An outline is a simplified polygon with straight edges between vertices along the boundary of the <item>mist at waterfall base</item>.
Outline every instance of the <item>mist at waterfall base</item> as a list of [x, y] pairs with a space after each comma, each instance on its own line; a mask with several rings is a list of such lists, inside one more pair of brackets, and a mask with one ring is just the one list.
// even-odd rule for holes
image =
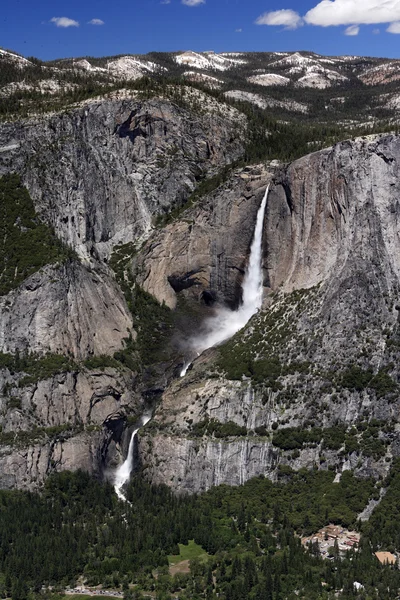
[[217, 309], [216, 314], [205, 321], [202, 333], [188, 342], [188, 352], [190, 359], [185, 364], [180, 374], [181, 377], [185, 376], [192, 360], [207, 349], [220, 344], [230, 338], [237, 332], [244, 327], [249, 320], [262, 306], [263, 285], [262, 266], [261, 262], [262, 256], [262, 239], [264, 215], [269, 189], [268, 185], [258, 211], [253, 240], [251, 246], [249, 260], [242, 286], [242, 303], [237, 310], [233, 311], [225, 307]]
[[122, 501], [127, 501], [122, 489], [129, 480], [133, 465], [133, 460], [134, 446], [137, 433], [141, 427], [143, 427], [150, 419], [152, 415], [146, 415], [141, 418], [138, 423], [138, 426], [132, 433], [129, 445], [127, 457], [125, 461], [119, 466], [115, 473], [114, 478], [114, 488], [117, 495]]

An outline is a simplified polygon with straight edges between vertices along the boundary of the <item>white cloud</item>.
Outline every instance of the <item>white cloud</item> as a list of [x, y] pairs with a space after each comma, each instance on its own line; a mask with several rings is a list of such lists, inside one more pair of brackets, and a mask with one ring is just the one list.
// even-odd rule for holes
[[348, 27], [347, 27], [344, 33], [348, 36], [357, 36], [359, 32], [360, 28], [358, 25], [352, 25]]
[[309, 24], [322, 26], [325, 27], [335, 25], [370, 24], [387, 23], [400, 20], [400, 0], [323, 0], [305, 14], [304, 20]]
[[295, 29], [303, 24], [303, 20], [298, 13], [290, 9], [283, 9], [281, 10], [273, 11], [264, 13], [257, 18], [255, 22], [258, 25], [283, 26], [287, 29]]
[[88, 23], [88, 24], [93, 25], [100, 26], [105, 24], [103, 20], [96, 18], [92, 18]]
[[165, 5], [167, 5], [171, 3], [171, 0], [161, 0], [160, 4]]
[[198, 6], [202, 4], [205, 4], [205, 0], [181, 0], [183, 4], [187, 6], [192, 7]]
[[79, 27], [79, 22], [74, 20], [67, 17], [54, 17], [49, 21], [53, 23], [58, 27], [64, 28], [73, 27]]
[[386, 31], [393, 34], [400, 34], [400, 22], [397, 21], [390, 24]]
[[[381, 24], [388, 23], [387, 32], [394, 34], [400, 34], [400, 0], [321, 0], [316, 6], [308, 11], [304, 17], [292, 9], [284, 9], [262, 13], [254, 22], [258, 25], [282, 26], [286, 29], [295, 29], [306, 23], [312, 25], [326, 27], [343, 25], [348, 26], [344, 33], [349, 36], [358, 36], [361, 25]], [[182, 0], [184, 4], [195, 5], [203, 2], [206, 0]], [[376, 35], [380, 33], [380, 29], [375, 29], [371, 32]]]
[[242, 32], [242, 28], [237, 28], [239, 29], [235, 29], [235, 32], [240, 33]]

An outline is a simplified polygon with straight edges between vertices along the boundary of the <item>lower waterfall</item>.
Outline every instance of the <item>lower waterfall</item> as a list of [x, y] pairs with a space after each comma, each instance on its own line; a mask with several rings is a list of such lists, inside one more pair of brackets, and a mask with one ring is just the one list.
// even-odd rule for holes
[[140, 426], [135, 429], [132, 434], [129, 445], [127, 457], [123, 463], [119, 466], [115, 473], [114, 478], [114, 488], [116, 493], [120, 499], [126, 501], [126, 497], [122, 491], [122, 489], [127, 482], [128, 482], [133, 465], [133, 457], [134, 445], [137, 433], [141, 427], [143, 427], [150, 419], [152, 415], [148, 415], [140, 418]]

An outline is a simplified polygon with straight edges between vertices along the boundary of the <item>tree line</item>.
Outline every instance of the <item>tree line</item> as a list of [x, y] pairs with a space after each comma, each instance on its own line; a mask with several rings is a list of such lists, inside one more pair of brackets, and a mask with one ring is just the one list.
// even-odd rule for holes
[[[263, 600], [331, 600], [335, 599], [393, 600], [400, 590], [400, 573], [397, 567], [381, 565], [373, 553], [378, 549], [398, 551], [400, 542], [400, 521], [397, 517], [400, 504], [400, 461], [396, 460], [387, 480], [377, 485], [372, 479], [357, 480], [350, 472], [343, 473], [339, 483], [334, 483], [335, 472], [283, 469], [277, 484], [259, 476], [238, 487], [219, 486], [199, 496], [174, 495], [166, 486], [150, 486], [139, 473], [132, 480], [127, 493], [129, 503], [120, 502], [110, 484], [98, 482], [83, 472], [65, 472], [51, 476], [40, 493], [0, 491], [0, 595], [15, 600], [45, 597], [41, 586], [61, 587], [74, 584], [81, 575], [88, 584], [124, 590], [125, 598], [144, 598], [150, 594], [160, 600], [178, 597], [182, 599]], [[340, 555], [337, 544], [332, 542], [328, 559], [322, 558], [317, 542], [305, 548], [299, 537], [311, 533], [329, 522], [360, 528], [362, 533], [360, 548]], [[203, 549], [200, 555], [192, 559], [189, 573], [170, 574], [168, 556], [180, 554], [179, 544], [187, 544], [192, 539]], [[383, 484], [387, 493], [367, 524], [357, 523], [357, 516], [372, 495]], [[355, 580], [363, 586], [361, 590], [354, 589]]]

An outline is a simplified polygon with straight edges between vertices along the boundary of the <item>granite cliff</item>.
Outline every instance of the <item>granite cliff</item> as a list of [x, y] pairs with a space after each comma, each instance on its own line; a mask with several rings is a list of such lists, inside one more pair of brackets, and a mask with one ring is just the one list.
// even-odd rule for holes
[[[173, 382], [165, 391], [152, 423], [147, 426], [141, 437], [140, 448], [145, 471], [151, 481], [168, 484], [178, 491], [200, 491], [219, 483], [238, 484], [255, 475], [263, 474], [274, 479], [285, 468], [332, 468], [339, 474], [350, 467], [361, 476], [371, 474], [379, 477], [386, 473], [393, 457], [399, 455], [399, 401], [398, 338], [399, 257], [398, 214], [400, 141], [398, 137], [388, 135], [347, 141], [301, 159], [273, 173], [264, 226], [264, 267], [265, 309], [229, 342], [196, 360], [185, 378]], [[180, 261], [190, 247], [189, 235], [175, 265], [171, 259], [168, 267], [176, 279], [186, 277]], [[265, 187], [270, 177], [266, 176], [256, 184]]]
[[199, 92], [192, 98], [189, 90], [180, 100], [181, 106], [168, 99], [158, 98], [140, 100], [137, 92], [120, 91], [107, 98], [84, 102], [74, 108], [56, 114], [2, 125], [0, 129], [0, 174], [12, 170], [20, 173], [34, 201], [38, 213], [55, 228], [61, 239], [76, 250], [87, 261], [90, 257], [108, 259], [114, 245], [136, 241], [150, 232], [153, 216], [164, 213], [184, 203], [200, 179], [216, 172], [242, 155], [246, 123], [244, 115]]
[[[200, 491], [218, 483], [239, 484], [260, 473], [274, 479], [287, 468], [333, 468], [338, 476], [349, 467], [361, 475], [382, 476], [400, 451], [398, 415], [398, 364], [399, 262], [398, 215], [400, 139], [392, 134], [346, 141], [283, 166], [275, 162], [235, 168], [210, 193], [189, 197], [198, 185], [241, 157], [247, 120], [242, 114], [197, 91], [187, 97], [175, 102], [166, 98], [141, 99], [137, 93], [118, 92], [105, 99], [87, 101], [69, 111], [0, 126], [0, 172], [18, 171], [31, 195], [37, 213], [75, 253], [73, 258], [40, 268], [20, 285], [0, 298], [1, 416], [0, 486], [36, 487], [54, 470], [83, 468], [102, 477], [125, 455], [132, 425], [144, 409], [155, 408], [154, 417], [141, 432], [138, 459], [148, 480], [167, 484], [179, 491]], [[268, 184], [270, 188], [264, 223], [263, 242], [264, 307], [235, 338], [197, 358], [184, 379], [176, 377], [185, 358], [186, 342], [219, 306], [238, 307], [258, 206]], [[162, 352], [153, 362], [139, 354], [159, 342]], [[145, 327], [156, 330], [156, 337], [140, 338]], [[158, 310], [169, 319], [157, 324]], [[146, 325], [146, 305], [154, 317]], [[147, 304], [152, 295], [159, 303]], [[142, 289], [140, 298], [131, 291]]]
[[[241, 155], [246, 123], [243, 115], [198, 92], [194, 102], [203, 99], [202, 109], [195, 114], [189, 98], [180, 98], [180, 103], [165, 99], [140, 100], [135, 93], [121, 91], [108, 97], [84, 103], [64, 112], [0, 125], [0, 173], [17, 172], [30, 193], [36, 212], [74, 253], [72, 258], [40, 268], [15, 289], [0, 297], [0, 395], [1, 415], [0, 486], [5, 487], [36, 487], [53, 470], [81, 468], [104, 476], [110, 463], [118, 462], [120, 452], [126, 452], [130, 434], [125, 425], [133, 422], [146, 403], [146, 387], [153, 385], [136, 368], [114, 359], [113, 355], [125, 347], [125, 339], [135, 340], [137, 335], [131, 311], [108, 263], [113, 248], [126, 243], [131, 250], [149, 235], [155, 217], [185, 203], [199, 180], [216, 173]], [[17, 219], [13, 226], [21, 227]]]

